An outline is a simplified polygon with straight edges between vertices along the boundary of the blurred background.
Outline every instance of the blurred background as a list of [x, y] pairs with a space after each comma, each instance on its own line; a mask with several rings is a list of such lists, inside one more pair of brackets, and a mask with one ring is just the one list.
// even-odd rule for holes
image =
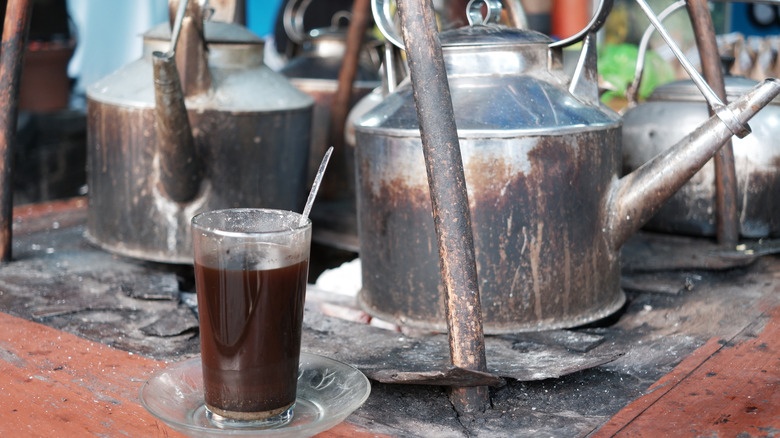
[[[140, 57], [142, 53], [142, 33], [168, 19], [168, 0], [35, 0], [21, 86], [19, 125], [16, 149], [14, 204], [20, 204], [81, 195], [85, 194], [85, 90], [88, 85]], [[780, 11], [772, 4], [716, 1], [709, 4], [723, 53], [735, 57], [731, 72], [755, 78], [776, 76]], [[627, 83], [632, 81], [638, 42], [649, 23], [632, 0], [617, 0], [606, 26], [601, 32], [599, 68], [605, 88], [604, 101], [617, 109], [621, 108]], [[281, 21], [285, 0], [210, 0], [209, 5], [215, 9], [214, 20], [238, 22], [266, 40], [265, 61], [275, 71], [284, 68], [298, 48], [285, 34]], [[573, 0], [513, 0], [520, 2], [529, 28], [560, 38], [573, 34], [587, 23], [597, 1]], [[683, 74], [658, 36], [651, 41], [652, 54], [648, 55], [647, 75], [640, 91], [640, 98], [645, 98], [656, 85], [679, 78]], [[329, 26], [335, 12], [351, 10], [351, 0], [311, 0], [304, 21], [307, 30]], [[689, 18], [683, 10], [664, 23], [692, 59], [697, 59]], [[465, 17], [449, 11], [463, 11], [466, 0], [435, 0], [443, 26], [455, 27], [465, 24]], [[658, 12], [671, 0], [650, 0], [650, 4]], [[7, 0], [1, 0], [0, 6], [4, 12]]]

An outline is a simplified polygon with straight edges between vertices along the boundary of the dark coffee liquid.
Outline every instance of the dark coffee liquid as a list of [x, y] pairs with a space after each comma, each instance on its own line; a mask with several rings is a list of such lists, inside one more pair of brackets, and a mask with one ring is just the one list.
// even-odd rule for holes
[[308, 260], [290, 266], [268, 270], [222, 270], [195, 264], [196, 283], [199, 305], [201, 348], [203, 366], [205, 400], [208, 405], [227, 411], [244, 412], [264, 412], [288, 406], [295, 401], [304, 301], [308, 270]]

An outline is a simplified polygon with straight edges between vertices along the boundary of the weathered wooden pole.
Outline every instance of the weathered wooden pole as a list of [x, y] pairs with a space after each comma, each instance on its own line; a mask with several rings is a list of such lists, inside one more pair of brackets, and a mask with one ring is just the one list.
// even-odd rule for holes
[[13, 208], [12, 169], [14, 146], [18, 113], [18, 100], [20, 79], [29, 28], [29, 24], [32, 4], [30, 0], [11, 0], [7, 2], [0, 52], [0, 118], [0, 261], [5, 262], [11, 261]]
[[[401, 30], [407, 55], [427, 171], [438, 246], [442, 280], [445, 296], [451, 361], [454, 366], [486, 372], [487, 368], [471, 219], [462, 160], [450, 91], [432, 4], [429, 0], [398, 0]], [[489, 403], [487, 386], [453, 387], [450, 398], [459, 413], [473, 413], [484, 411]]]

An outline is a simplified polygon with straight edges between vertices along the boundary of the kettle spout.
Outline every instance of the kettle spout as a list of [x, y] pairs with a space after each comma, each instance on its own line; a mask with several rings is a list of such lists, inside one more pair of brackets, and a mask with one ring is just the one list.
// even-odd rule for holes
[[[715, 115], [686, 137], [639, 168], [614, 182], [605, 208], [606, 230], [612, 249], [617, 250], [653, 216], [664, 203], [668, 199], [686, 183], [720, 148], [733, 134], [733, 123], [727, 124]], [[770, 77], [755, 87], [739, 99], [728, 106], [729, 111], [734, 114], [738, 123], [745, 126], [750, 119], [780, 93], [780, 80]]]
[[157, 149], [159, 163], [160, 183], [166, 195], [172, 200], [180, 203], [189, 201], [195, 197], [199, 191], [201, 175], [200, 163], [196, 155], [195, 144], [188, 117], [179, 75], [173, 53], [153, 52], [156, 131], [158, 144]]

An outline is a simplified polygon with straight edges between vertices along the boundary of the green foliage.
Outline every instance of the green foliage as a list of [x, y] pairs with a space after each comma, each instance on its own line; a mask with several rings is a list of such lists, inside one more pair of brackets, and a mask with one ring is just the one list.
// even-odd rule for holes
[[[602, 79], [613, 86], [614, 90], [607, 91], [601, 99], [606, 102], [615, 97], [624, 97], [628, 86], [634, 79], [638, 50], [637, 45], [625, 44], [605, 45], [600, 52], [598, 60], [598, 69]], [[640, 85], [639, 98], [644, 100], [657, 86], [674, 80], [675, 76], [673, 67], [653, 51], [648, 51], [646, 55], [643, 78]]]

